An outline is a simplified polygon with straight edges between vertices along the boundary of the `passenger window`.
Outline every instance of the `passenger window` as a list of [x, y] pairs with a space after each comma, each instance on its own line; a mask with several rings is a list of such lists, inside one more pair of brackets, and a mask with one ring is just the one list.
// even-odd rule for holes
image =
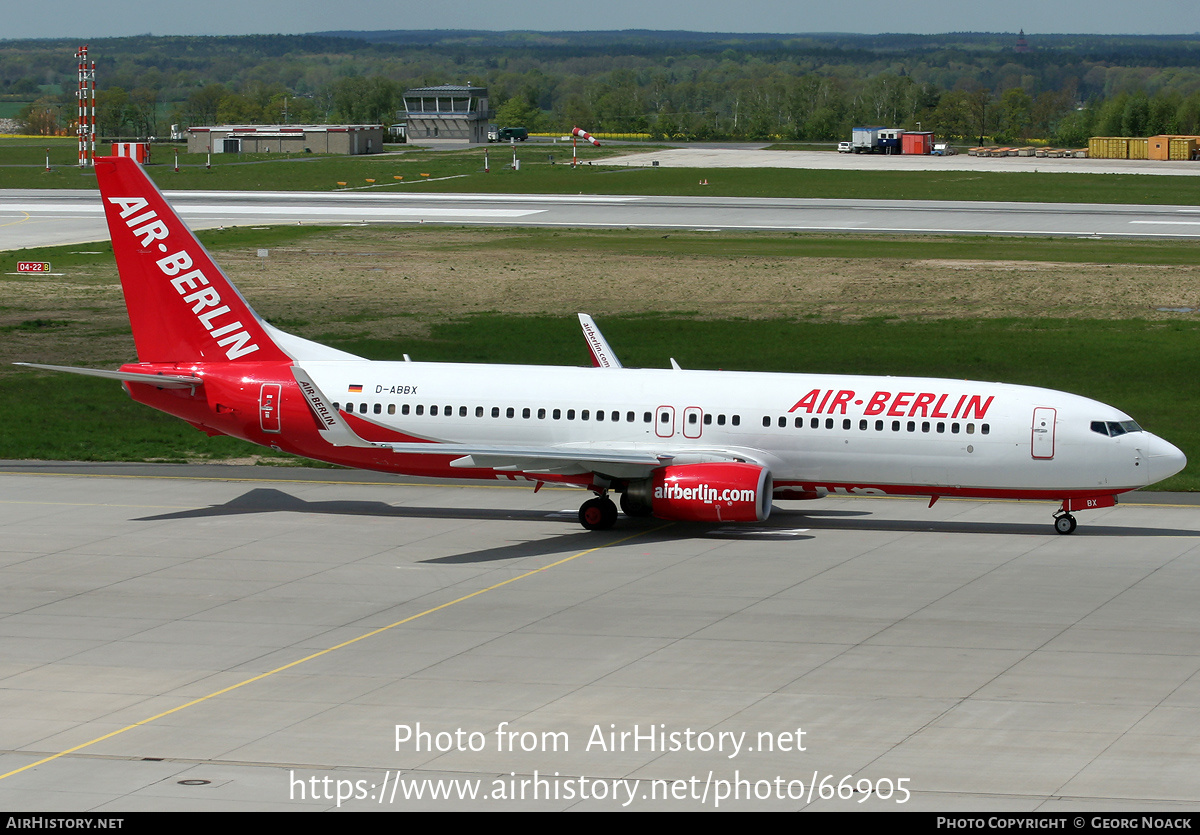
[[410, 404], [402, 404], [401, 411], [402, 415], [408, 415], [410, 412]]
[[437, 416], [439, 413], [437, 404], [430, 407], [430, 412], [429, 412], [431, 416]]
[[974, 434], [975, 428], [974, 423], [968, 423], [966, 426], [966, 434]]
[[515, 415], [515, 409], [512, 407], [508, 407], [506, 410], [506, 417], [512, 419]]
[[527, 407], [522, 409], [522, 419], [529, 419], [531, 416], [531, 409]]
[[539, 420], [544, 420], [546, 417], [546, 408], [539, 408], [537, 416]]
[[424, 413], [424, 405], [417, 405], [416, 407], [415, 414], [418, 416], [422, 416]]
[[484, 416], [484, 407], [478, 405], [475, 410], [475, 417], [480, 418]]
[[576, 415], [574, 409], [568, 409], [567, 412], [567, 420], [574, 420]]
[[725, 426], [726, 418], [724, 414], [719, 414], [717, 420], [717, 424], [720, 426]]
[[491, 418], [499, 418], [500, 414], [499, 407], [492, 407], [491, 412]]
[[560, 420], [562, 415], [561, 409], [556, 408], [552, 412], [552, 420]]
[[731, 424], [734, 426], [740, 426], [740, 415], [733, 415], [731, 419]]

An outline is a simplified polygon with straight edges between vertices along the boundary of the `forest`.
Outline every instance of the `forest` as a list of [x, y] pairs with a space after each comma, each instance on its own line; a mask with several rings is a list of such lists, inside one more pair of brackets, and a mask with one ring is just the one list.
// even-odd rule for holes
[[[1092, 135], [1200, 134], [1200, 36], [1117, 36], [957, 33], [934, 35], [761, 35], [644, 31], [597, 32], [356, 32], [228, 37], [132, 37], [92, 40], [89, 53], [96, 62], [98, 129], [103, 138], [165, 136], [171, 125], [309, 123], [384, 123], [404, 121], [402, 93], [411, 86], [470, 83], [488, 87], [494, 122], [561, 133], [575, 124], [597, 133], [635, 134], [661, 140], [832, 141], [847, 138], [853, 125], [872, 124], [933, 131], [949, 141], [1042, 142], [1079, 147]], [[77, 42], [62, 40], [0, 40], [0, 115], [17, 119], [21, 131], [41, 136], [74, 131]]]

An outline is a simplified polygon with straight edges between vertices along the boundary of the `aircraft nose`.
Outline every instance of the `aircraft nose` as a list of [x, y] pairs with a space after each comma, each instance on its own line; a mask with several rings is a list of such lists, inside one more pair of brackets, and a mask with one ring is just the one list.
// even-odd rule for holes
[[1187, 459], [1183, 452], [1172, 444], [1154, 435], [1150, 434], [1146, 458], [1148, 484], [1152, 484], [1170, 477], [1181, 471], [1187, 465]]

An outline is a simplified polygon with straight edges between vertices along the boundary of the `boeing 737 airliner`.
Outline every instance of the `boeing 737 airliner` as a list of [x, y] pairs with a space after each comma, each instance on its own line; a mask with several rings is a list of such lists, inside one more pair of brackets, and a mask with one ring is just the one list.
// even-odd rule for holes
[[774, 499], [813, 499], [830, 493], [983, 498], [1046, 499], [1061, 503], [1053, 518], [1058, 533], [1074, 532], [1076, 510], [1113, 506], [1118, 495], [1179, 473], [1187, 462], [1178, 448], [1142, 429], [1128, 415], [1102, 403], [1059, 391], [1005, 384], [922, 378], [752, 373], [623, 367], [590, 317], [580, 316], [593, 368], [371, 361], [279, 331], [257, 316], [138, 165], [128, 158], [97, 158], [95, 166], [139, 359], [114, 371], [34, 365], [119, 380], [133, 399], [188, 421], [209, 434], [226, 434], [309, 458], [365, 469], [421, 476], [518, 479], [575, 485], [595, 493], [578, 511], [585, 529], [609, 529], [619, 515], [608, 493], [617, 493], [625, 515], [708, 522], [753, 522], [767, 519]]

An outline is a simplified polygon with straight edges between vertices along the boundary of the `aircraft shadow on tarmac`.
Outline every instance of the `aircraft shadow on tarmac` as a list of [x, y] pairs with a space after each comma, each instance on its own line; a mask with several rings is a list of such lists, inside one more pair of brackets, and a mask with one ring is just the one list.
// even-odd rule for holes
[[[661, 533], [651, 534], [652, 529], [664, 524], [656, 519], [622, 519], [613, 530], [601, 533], [576, 530], [567, 535], [510, 544], [502, 547], [427, 560], [431, 563], [472, 563], [553, 554], [599, 546], [641, 530], [663, 539], [702, 538], [772, 541], [803, 541], [824, 530], [1055, 536], [1049, 522], [1037, 524], [936, 520], [912, 520], [880, 518], [870, 511], [807, 508], [803, 510], [775, 509], [766, 525], [719, 525], [679, 522], [668, 524]], [[135, 521], [152, 521], [280, 512], [357, 516], [488, 521], [560, 522], [568, 526], [577, 524], [574, 511], [397, 506], [385, 502], [356, 500], [306, 501], [277, 488], [258, 487], [220, 505], [141, 517]], [[1159, 528], [1093, 526], [1081, 526], [1073, 536], [1200, 536], [1200, 531]]]

